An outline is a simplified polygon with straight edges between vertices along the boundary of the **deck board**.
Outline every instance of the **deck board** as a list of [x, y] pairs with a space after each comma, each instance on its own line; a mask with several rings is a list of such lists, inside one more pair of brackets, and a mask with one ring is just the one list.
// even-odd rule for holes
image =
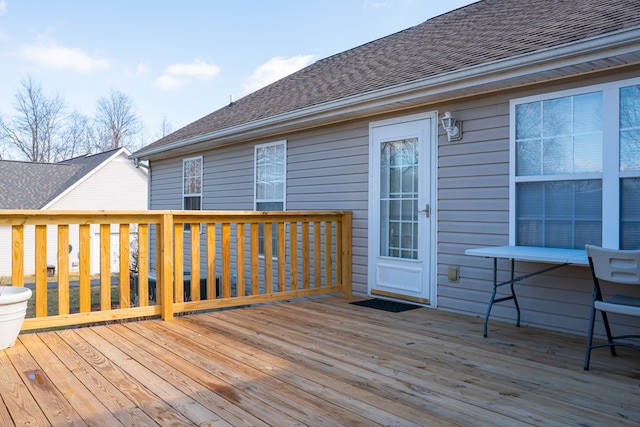
[[[70, 329], [56, 334], [38, 334], [44, 343], [54, 352], [66, 369], [79, 379], [90, 392], [88, 395], [95, 400], [100, 402], [114, 414], [123, 425], [155, 425], [155, 421], [113, 383], [103, 376], [99, 370], [100, 362], [98, 362], [100, 355], [96, 353]], [[88, 355], [87, 360], [80, 355], [83, 354]], [[61, 335], [67, 339], [60, 339]]]
[[590, 372], [581, 370], [585, 338], [493, 321], [488, 339], [482, 336], [482, 319], [421, 308], [396, 314], [348, 304], [353, 298], [329, 297], [188, 315], [167, 322], [151, 320], [20, 335], [17, 345], [0, 352], [0, 424], [5, 425], [172, 425], [260, 426], [309, 425], [317, 426], [428, 425], [518, 426], [525, 425], [635, 426], [640, 424], [640, 353], [622, 348], [615, 359], [605, 350], [593, 352]]

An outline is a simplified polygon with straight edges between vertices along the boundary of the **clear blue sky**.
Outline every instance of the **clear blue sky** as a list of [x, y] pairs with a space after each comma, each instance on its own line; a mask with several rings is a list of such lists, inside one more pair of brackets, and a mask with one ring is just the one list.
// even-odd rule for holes
[[227, 104], [231, 95], [236, 99], [315, 61], [418, 24], [432, 17], [471, 3], [476, 0], [189, 0], [179, 1], [149, 0], [0, 0], [0, 114], [13, 114], [13, 100], [23, 78], [30, 76], [40, 83], [47, 94], [60, 93], [70, 107], [92, 116], [97, 99], [113, 90], [121, 91], [131, 98], [137, 113], [146, 126], [147, 144], [157, 137], [163, 116], [177, 129]]

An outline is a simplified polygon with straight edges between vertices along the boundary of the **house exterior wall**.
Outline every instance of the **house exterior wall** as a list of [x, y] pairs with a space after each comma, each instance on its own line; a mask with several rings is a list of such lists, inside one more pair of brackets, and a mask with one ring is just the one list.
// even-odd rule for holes
[[[143, 169], [135, 168], [133, 162], [124, 155], [120, 155], [102, 166], [78, 185], [48, 206], [48, 210], [147, 210], [148, 191], [147, 174]], [[30, 275], [35, 273], [34, 248], [35, 244], [34, 227], [25, 227], [25, 274]], [[69, 255], [69, 265], [71, 271], [78, 271], [79, 261], [79, 231], [78, 226], [71, 225], [69, 229], [69, 241], [71, 248]], [[49, 225], [47, 232], [47, 263], [57, 267], [57, 228]], [[98, 241], [99, 225], [91, 225], [91, 274], [99, 272], [99, 246]], [[0, 249], [0, 276], [6, 276], [11, 274], [11, 259], [10, 246], [3, 243]], [[0, 227], [0, 242], [10, 242], [11, 232], [10, 227]], [[112, 235], [118, 236], [118, 229], [116, 225], [112, 230]], [[112, 236], [112, 241], [117, 242], [117, 238]], [[117, 263], [112, 263], [113, 267], [117, 268]], [[117, 252], [116, 246], [113, 252]]]
[[[438, 303], [440, 309], [478, 316], [484, 316], [492, 289], [493, 273], [492, 259], [464, 255], [465, 250], [473, 247], [509, 245], [509, 103], [511, 99], [559, 91], [637, 77], [634, 73], [607, 73], [596, 77], [576, 79], [569, 83], [559, 82], [500, 93], [472, 100], [447, 104], [445, 109], [453, 111], [463, 120], [464, 134], [462, 141], [449, 143], [442, 135], [439, 142], [438, 179]], [[534, 276], [515, 285], [522, 316], [521, 324], [583, 335], [587, 330], [592, 294], [592, 278], [588, 267], [569, 266], [545, 274]], [[511, 301], [493, 306], [491, 319], [514, 323], [516, 313]], [[537, 271], [550, 265], [516, 261], [516, 275]], [[508, 260], [498, 260], [499, 280], [508, 280], [510, 264]], [[622, 316], [615, 318], [619, 331], [631, 331], [633, 319]], [[461, 279], [454, 283], [447, 279], [448, 266], [459, 266]]]
[[9, 282], [8, 278], [1, 277], [10, 275], [11, 269], [11, 257], [10, 246], [9, 242], [11, 242], [11, 227], [5, 226], [0, 226], [0, 242], [2, 245], [0, 252], [0, 285], [4, 285]]
[[[509, 245], [509, 100], [517, 98], [634, 77], [632, 73], [612, 73], [495, 93], [341, 124], [197, 153], [204, 156], [203, 210], [253, 210], [253, 145], [284, 139], [287, 141], [287, 173], [286, 190], [287, 210], [353, 210], [353, 292], [357, 295], [367, 294], [369, 122], [423, 112], [452, 110], [463, 122], [462, 141], [448, 142], [442, 128], [438, 125], [437, 184], [437, 309], [484, 317], [492, 288], [493, 272], [491, 259], [465, 256], [465, 250], [473, 247]], [[586, 333], [592, 287], [589, 268], [570, 266], [546, 274], [532, 277], [516, 285], [522, 312], [522, 324], [579, 334]], [[151, 209], [181, 209], [181, 193], [182, 157], [152, 161]], [[512, 303], [494, 305], [491, 319], [513, 323], [516, 317]], [[533, 272], [545, 266], [539, 264], [518, 262], [515, 267], [519, 273]], [[459, 266], [460, 278], [454, 282], [447, 280], [448, 266]], [[507, 278], [509, 262], [503, 259], [499, 264], [499, 277]], [[631, 327], [628, 320], [616, 318], [615, 322], [626, 328]]]
[[[476, 316], [484, 316], [491, 296], [493, 273], [492, 259], [463, 255], [466, 249], [475, 247], [509, 245], [509, 100], [523, 95], [517, 91], [448, 106], [464, 123], [464, 135], [462, 141], [449, 143], [443, 136], [439, 140], [438, 179], [438, 250], [437, 271], [438, 304], [440, 309]], [[554, 272], [532, 277], [516, 285], [522, 315], [521, 324], [576, 333], [586, 330], [592, 288], [588, 269], [583, 267], [565, 267]], [[515, 310], [512, 302], [493, 305], [491, 320], [504, 320], [513, 324], [515, 318]], [[537, 271], [546, 266], [534, 263], [516, 262], [516, 274]], [[509, 280], [509, 260], [498, 260], [499, 281]], [[459, 282], [448, 281], [447, 272], [449, 266], [459, 266], [460, 275]], [[557, 90], [541, 87], [543, 93]]]
[[[98, 170], [59, 200], [50, 205], [49, 210], [146, 210], [148, 205], [148, 186], [147, 175], [144, 169], [135, 167], [132, 161], [123, 155], [119, 155]], [[97, 274], [100, 268], [99, 251], [99, 225], [92, 225], [90, 233], [91, 239], [91, 274]], [[69, 263], [71, 271], [77, 271], [79, 263], [79, 227], [71, 226], [69, 232], [69, 238], [71, 247]], [[118, 238], [119, 232], [117, 225], [111, 225], [111, 272], [118, 272], [119, 264], [117, 259], [119, 252]], [[57, 240], [55, 233], [50, 231], [48, 246], [54, 246], [48, 249], [48, 264], [56, 265]]]
[[47, 209], [54, 210], [147, 210], [147, 175], [143, 168], [135, 168], [132, 161], [121, 154], [101, 167], [60, 199], [49, 205]]
[[[10, 243], [11, 241], [11, 227], [7, 226], [0, 226], [0, 241], [3, 245], [0, 249], [0, 276], [11, 276], [12, 262]], [[24, 275], [32, 275], [35, 273], [35, 226], [24, 226]], [[79, 231], [78, 226], [71, 225], [69, 228], [69, 243], [72, 249], [69, 253], [69, 271], [74, 272], [79, 271], [78, 245], [79, 239]], [[57, 271], [57, 249], [57, 226], [47, 226], [47, 265], [55, 266]]]
[[[254, 145], [286, 139], [287, 149], [286, 210], [353, 210], [354, 265], [353, 270], [355, 293], [365, 294], [367, 290], [367, 244], [368, 120], [355, 123], [291, 135], [290, 137], [256, 141], [202, 152], [203, 158], [203, 210], [254, 210]], [[151, 209], [181, 209], [182, 159], [191, 155], [152, 162], [151, 197]], [[152, 260], [156, 259], [154, 245], [152, 244]]]

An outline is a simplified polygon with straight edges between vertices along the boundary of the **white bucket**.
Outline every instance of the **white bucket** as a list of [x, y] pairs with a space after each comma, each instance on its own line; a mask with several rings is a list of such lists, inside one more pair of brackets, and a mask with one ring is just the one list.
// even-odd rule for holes
[[29, 288], [14, 286], [0, 286], [0, 350], [13, 346], [20, 332], [26, 313], [28, 300], [31, 298], [32, 292]]

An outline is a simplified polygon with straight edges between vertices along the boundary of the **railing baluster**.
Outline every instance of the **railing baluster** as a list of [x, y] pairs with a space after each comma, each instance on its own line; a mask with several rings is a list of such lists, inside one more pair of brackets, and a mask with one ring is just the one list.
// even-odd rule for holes
[[324, 221], [325, 233], [325, 238], [324, 242], [325, 250], [325, 266], [324, 270], [325, 280], [325, 286], [328, 287], [332, 285], [333, 273], [332, 275], [333, 265], [332, 257], [333, 245], [332, 241], [333, 225], [333, 221]]
[[251, 274], [251, 295], [260, 295], [259, 276], [259, 224], [253, 222], [250, 226], [250, 238]]
[[45, 317], [48, 315], [47, 292], [47, 262], [46, 258], [47, 236], [47, 225], [36, 225], [35, 230], [35, 271], [36, 317]]
[[[119, 277], [120, 299], [120, 308], [130, 308], [130, 277], [129, 273], [130, 269], [130, 224], [120, 224], [119, 229]], [[108, 285], [109, 289], [111, 286], [110, 281]]]
[[272, 222], [267, 222], [263, 224], [264, 230], [264, 270], [265, 292], [267, 295], [271, 295], [273, 292], [273, 263], [272, 244], [273, 240], [272, 235]]
[[101, 310], [107, 310], [111, 308], [111, 246], [111, 228], [110, 224], [100, 224], [100, 302]]
[[211, 300], [217, 298], [216, 255], [216, 224], [207, 224], [207, 298]]
[[299, 283], [298, 282], [298, 243], [297, 222], [289, 222], [289, 230], [290, 252], [290, 286], [291, 290], [298, 290]]
[[236, 296], [245, 296], [245, 223], [237, 223], [236, 228]]
[[310, 289], [311, 278], [310, 271], [310, 232], [309, 225], [310, 225], [308, 221], [304, 221], [302, 224], [302, 241], [303, 249], [302, 253], [303, 259], [303, 289]]
[[176, 223], [174, 227], [174, 251], [175, 255], [174, 266], [174, 276], [172, 280], [174, 284], [173, 289], [173, 298], [175, 302], [184, 302], [184, 224]]
[[321, 223], [316, 219], [314, 222], [314, 231], [313, 235], [314, 245], [314, 287], [319, 289], [322, 285], [321, 279], [322, 279], [321, 263], [322, 259], [322, 246], [321, 227]]
[[191, 237], [190, 244], [191, 248], [190, 257], [191, 262], [190, 265], [190, 295], [192, 301], [200, 301], [200, 223], [193, 223], [191, 226]]
[[90, 312], [91, 310], [91, 293], [90, 260], [90, 224], [81, 224], [79, 227], [79, 308], [81, 313]]
[[143, 307], [148, 306], [149, 302], [148, 282], [149, 264], [149, 224], [138, 224], [137, 248], [138, 252], [137, 267], [138, 278], [137, 283], [138, 305]]
[[286, 259], [285, 252], [286, 254], [285, 225], [283, 222], [277, 222], [277, 252], [278, 274], [278, 292], [282, 292], [286, 291]]
[[[157, 305], [162, 305], [163, 302], [162, 297], [162, 291], [161, 284], [164, 277], [163, 266], [163, 254], [162, 249], [164, 244], [163, 235], [163, 228], [164, 224], [165, 216], [162, 216], [162, 223], [155, 226], [156, 244], [155, 251], [156, 257], [155, 269], [156, 267], [156, 283], [152, 286], [155, 286], [155, 300]], [[164, 318], [164, 312], [163, 315]]]
[[230, 223], [222, 223], [222, 294], [223, 298], [227, 298], [231, 297], [231, 252], [230, 248], [231, 240], [231, 236]]
[[58, 242], [58, 257], [57, 272], [58, 294], [58, 315], [67, 315], [70, 311], [69, 302], [70, 304], [69, 271], [69, 226], [66, 224], [59, 224], [57, 228]]

